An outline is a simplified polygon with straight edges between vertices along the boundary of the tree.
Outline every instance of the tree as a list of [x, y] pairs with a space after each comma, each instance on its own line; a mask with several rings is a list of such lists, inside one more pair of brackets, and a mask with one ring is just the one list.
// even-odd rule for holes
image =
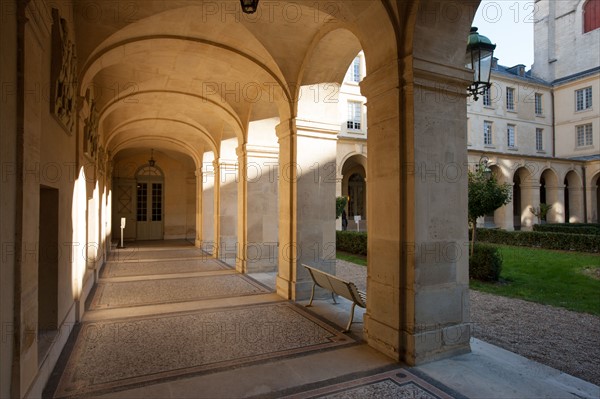
[[529, 208], [531, 213], [538, 218], [539, 224], [540, 222], [541, 225], [542, 221], [546, 221], [546, 219], [548, 212], [552, 209], [553, 205], [549, 204], [542, 203], [537, 207], [531, 207]]
[[474, 246], [476, 235], [476, 222], [478, 218], [490, 213], [507, 204], [511, 201], [511, 187], [508, 183], [499, 184], [493, 174], [486, 174], [485, 170], [488, 167], [481, 167], [474, 172], [468, 171], [468, 218], [469, 224], [472, 229], [472, 236], [471, 255], [473, 255]]
[[342, 212], [345, 208], [348, 202], [347, 197], [337, 197], [336, 200], [336, 219], [340, 218], [340, 217], [342, 214]]

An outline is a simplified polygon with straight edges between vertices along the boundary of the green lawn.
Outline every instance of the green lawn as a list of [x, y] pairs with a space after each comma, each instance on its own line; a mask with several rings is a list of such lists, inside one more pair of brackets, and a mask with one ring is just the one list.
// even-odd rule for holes
[[[481, 291], [503, 296], [518, 298], [549, 305], [561, 307], [576, 311], [600, 315], [600, 279], [591, 277], [596, 276], [600, 267], [600, 255], [574, 252], [566, 252], [520, 247], [515, 247], [496, 245], [500, 248], [503, 258], [503, 267], [500, 283], [487, 283], [471, 280], [471, 288]], [[337, 251], [337, 258], [361, 265], [366, 266], [367, 262], [366, 257]]]
[[565, 308], [576, 311], [600, 315], [600, 279], [594, 277], [600, 267], [600, 256], [596, 254], [577, 253], [498, 245], [503, 257], [503, 266], [500, 283], [487, 283], [471, 280], [471, 288], [481, 291], [504, 296], [519, 298], [531, 301]]
[[351, 254], [347, 252], [341, 251], [337, 251], [336, 254], [337, 259], [339, 259], [354, 263], [359, 265], [366, 266], [367, 266], [367, 258], [366, 256]]

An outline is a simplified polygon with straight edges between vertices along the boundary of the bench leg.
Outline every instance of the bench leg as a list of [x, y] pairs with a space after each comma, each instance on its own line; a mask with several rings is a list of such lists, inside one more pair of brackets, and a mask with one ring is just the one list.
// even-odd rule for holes
[[346, 329], [341, 332], [345, 332], [344, 333], [350, 332], [352, 323], [353, 323], [354, 313], [356, 303], [353, 303], [351, 309], [350, 314], [350, 318], [348, 323]]
[[308, 305], [306, 305], [306, 307], [310, 307], [312, 306], [313, 298], [314, 300], [315, 288], [316, 285], [317, 284], [313, 283], [311, 295], [310, 300]]
[[334, 303], [334, 304], [338, 304], [338, 303], [335, 298], [335, 295], [332, 291], [331, 297], [332, 295], [332, 299]]

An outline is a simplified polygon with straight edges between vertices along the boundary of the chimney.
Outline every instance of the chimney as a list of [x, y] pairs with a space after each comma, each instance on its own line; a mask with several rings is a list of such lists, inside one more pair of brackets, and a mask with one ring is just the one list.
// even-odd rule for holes
[[498, 70], [498, 61], [499, 59], [495, 57], [493, 57], [492, 60], [492, 67], [490, 67], [494, 70]]

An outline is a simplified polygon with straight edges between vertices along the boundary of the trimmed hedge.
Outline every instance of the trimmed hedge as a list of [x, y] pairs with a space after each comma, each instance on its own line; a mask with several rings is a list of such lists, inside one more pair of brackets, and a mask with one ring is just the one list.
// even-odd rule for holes
[[600, 252], [600, 235], [582, 234], [573, 234], [535, 231], [507, 231], [499, 229], [493, 229], [477, 228], [477, 241], [516, 246], [534, 247], [546, 249], [574, 251], [595, 253]]
[[337, 250], [348, 252], [352, 254], [367, 255], [367, 233], [362, 232], [348, 231], [336, 231], [336, 246]]
[[562, 223], [560, 224], [536, 224], [532, 227], [534, 231], [546, 232], [550, 232], [572, 234], [583, 234], [600, 235], [600, 224], [580, 224]]
[[498, 281], [502, 267], [502, 257], [498, 248], [493, 246], [479, 243], [476, 243], [474, 249], [474, 254], [469, 259], [469, 272], [470, 278], [482, 281]]

